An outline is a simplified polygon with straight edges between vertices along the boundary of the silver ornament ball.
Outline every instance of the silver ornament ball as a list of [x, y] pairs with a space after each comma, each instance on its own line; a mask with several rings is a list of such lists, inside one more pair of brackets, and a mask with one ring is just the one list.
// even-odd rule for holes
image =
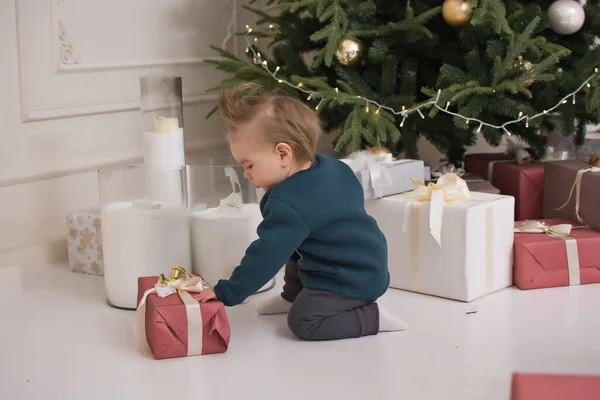
[[585, 21], [585, 13], [583, 8], [576, 0], [556, 0], [549, 8], [547, 13], [550, 23], [551, 28], [557, 33], [563, 35], [569, 35], [578, 31], [583, 25]]

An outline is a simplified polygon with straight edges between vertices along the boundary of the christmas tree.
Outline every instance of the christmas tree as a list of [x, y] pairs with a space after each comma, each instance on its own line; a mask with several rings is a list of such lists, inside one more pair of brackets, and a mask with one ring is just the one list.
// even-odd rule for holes
[[[316, 109], [321, 118], [325, 131], [334, 132], [333, 144], [338, 151], [350, 145], [351, 150], [380, 145], [411, 158], [418, 158], [417, 139], [422, 135], [448, 157], [449, 162], [460, 163], [466, 147], [474, 144], [479, 131], [490, 145], [498, 145], [504, 135], [514, 135], [521, 138], [541, 155], [545, 150], [547, 138], [539, 133], [542, 126], [552, 127], [552, 116], [563, 119], [564, 135], [573, 135], [578, 145], [584, 141], [586, 123], [598, 123], [600, 91], [596, 77], [600, 63], [600, 49], [595, 41], [600, 27], [600, 5], [589, 0], [583, 8], [573, 0], [548, 1], [458, 0], [301, 0], [297, 1], [269, 0], [265, 9], [254, 8], [251, 2], [245, 9], [260, 16], [257, 25], [238, 33], [248, 39], [247, 60], [215, 47], [222, 58], [207, 61], [232, 75], [211, 91], [252, 80], [268, 89], [280, 88], [301, 99]], [[580, 10], [579, 18], [563, 19], [572, 8]], [[259, 47], [264, 41], [268, 42], [264, 49]]]

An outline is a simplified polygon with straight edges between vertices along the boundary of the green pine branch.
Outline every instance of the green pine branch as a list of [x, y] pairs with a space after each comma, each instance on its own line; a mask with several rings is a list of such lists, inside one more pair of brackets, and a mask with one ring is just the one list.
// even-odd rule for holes
[[328, 20], [328, 24], [322, 29], [310, 35], [310, 40], [316, 43], [327, 41], [324, 47], [319, 53], [315, 59], [313, 64], [313, 68], [318, 68], [324, 61], [326, 66], [331, 66], [340, 40], [342, 39], [349, 23], [347, 15], [339, 0], [326, 0], [329, 4], [318, 17], [320, 22], [324, 23]]
[[506, 9], [503, 1], [497, 0], [481, 0], [482, 5], [476, 8], [471, 19], [470, 24], [476, 27], [491, 26], [496, 34], [501, 35], [509, 35], [513, 33], [506, 17]]

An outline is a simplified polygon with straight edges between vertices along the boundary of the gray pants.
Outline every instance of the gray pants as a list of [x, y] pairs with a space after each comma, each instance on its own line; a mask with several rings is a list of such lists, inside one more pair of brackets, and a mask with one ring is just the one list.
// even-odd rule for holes
[[298, 265], [292, 260], [286, 262], [283, 291], [281, 295], [285, 300], [293, 303], [288, 315], [288, 325], [291, 331], [299, 338], [309, 340], [331, 340], [357, 337], [377, 334], [379, 327], [379, 312], [378, 305], [373, 300], [353, 299], [331, 292], [319, 290], [314, 290], [303, 287], [298, 275]]

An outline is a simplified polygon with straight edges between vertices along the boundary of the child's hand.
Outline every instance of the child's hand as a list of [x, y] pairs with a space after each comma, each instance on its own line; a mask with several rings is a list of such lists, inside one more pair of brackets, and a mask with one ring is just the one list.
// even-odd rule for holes
[[203, 290], [202, 290], [198, 296], [196, 296], [196, 300], [202, 303], [208, 302], [208, 301], [212, 300], [216, 300], [217, 298], [214, 292], [214, 288], [208, 288]]

